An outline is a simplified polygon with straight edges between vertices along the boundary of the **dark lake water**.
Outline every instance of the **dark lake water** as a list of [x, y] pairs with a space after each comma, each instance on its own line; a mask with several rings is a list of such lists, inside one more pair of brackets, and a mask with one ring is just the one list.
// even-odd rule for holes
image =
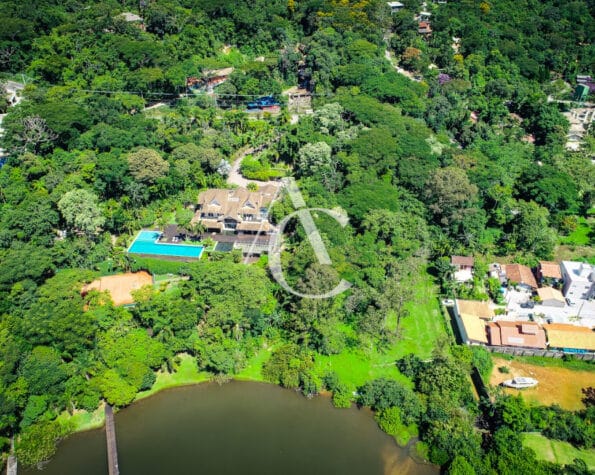
[[[392, 438], [380, 431], [368, 410], [335, 409], [327, 397], [319, 397], [309, 400], [298, 393], [268, 384], [241, 382], [232, 382], [221, 386], [211, 383], [172, 389], [135, 403], [115, 415], [120, 475], [183, 474], [218, 475], [238, 474], [255, 475], [331, 474], [352, 475], [399, 474], [437, 475], [436, 467], [417, 463], [408, 456], [408, 450], [397, 446]], [[70, 475], [107, 475], [107, 463], [105, 433], [102, 429], [73, 435], [61, 443], [55, 456], [42, 470], [19, 470], [19, 474]]]

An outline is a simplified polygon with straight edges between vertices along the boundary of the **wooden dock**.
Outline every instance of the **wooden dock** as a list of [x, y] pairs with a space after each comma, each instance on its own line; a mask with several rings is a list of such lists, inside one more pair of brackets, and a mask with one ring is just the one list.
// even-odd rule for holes
[[15, 453], [15, 449], [14, 436], [11, 439], [11, 444], [10, 455], [8, 456], [6, 470], [6, 475], [17, 475], [18, 462]]
[[9, 455], [7, 462], [7, 469], [6, 474], [9, 475], [17, 475], [17, 458], [13, 455]]
[[117, 448], [115, 427], [113, 409], [109, 404], [106, 404], [105, 409], [105, 420], [106, 434], [107, 446], [108, 468], [109, 475], [119, 475], [118, 459], [117, 454]]

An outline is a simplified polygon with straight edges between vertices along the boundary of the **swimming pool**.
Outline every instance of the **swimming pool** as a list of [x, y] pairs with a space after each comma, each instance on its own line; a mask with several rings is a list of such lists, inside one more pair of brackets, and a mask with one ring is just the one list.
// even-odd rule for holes
[[128, 253], [135, 254], [139, 254], [177, 257], [200, 258], [205, 246], [195, 245], [159, 243], [158, 244], [157, 240], [161, 234], [160, 232], [142, 230], [137, 236], [128, 249]]

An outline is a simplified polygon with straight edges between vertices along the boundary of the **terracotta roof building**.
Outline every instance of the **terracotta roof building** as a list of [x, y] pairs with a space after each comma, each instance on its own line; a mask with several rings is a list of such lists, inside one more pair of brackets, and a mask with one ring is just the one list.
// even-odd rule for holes
[[537, 276], [539, 280], [546, 278], [558, 280], [562, 278], [561, 270], [559, 264], [555, 262], [545, 261], [540, 261], [537, 268]]
[[431, 34], [432, 30], [429, 22], [425, 21], [420, 21], [418, 25], [418, 33], [426, 35], [427, 34]]
[[537, 289], [537, 283], [535, 278], [530, 268], [526, 266], [518, 264], [506, 264], [504, 268], [507, 279], [511, 282], [532, 289]]
[[546, 349], [546, 340], [545, 331], [537, 324], [533, 322], [521, 322], [497, 321], [487, 323], [487, 331], [489, 344], [493, 346], [507, 346]]
[[543, 326], [546, 331], [549, 347], [552, 348], [591, 351], [595, 351], [595, 332], [591, 329], [585, 327], [566, 324], [548, 324]]
[[460, 268], [465, 267], [469, 268], [473, 268], [474, 264], [474, 258], [471, 256], [454, 256], [454, 254], [451, 258], [451, 263], [452, 265]]
[[230, 190], [222, 189], [211, 189], [200, 193], [198, 200], [198, 210], [192, 221], [202, 223], [207, 230], [240, 232], [249, 234], [268, 233], [272, 229], [268, 219], [268, 207], [275, 196], [277, 188], [273, 186], [263, 186], [257, 191], [250, 191], [244, 188], [239, 188]]
[[451, 265], [455, 268], [454, 275], [455, 280], [459, 282], [465, 282], [473, 279], [473, 274], [472, 274], [474, 263], [474, 258], [471, 256], [451, 256]]

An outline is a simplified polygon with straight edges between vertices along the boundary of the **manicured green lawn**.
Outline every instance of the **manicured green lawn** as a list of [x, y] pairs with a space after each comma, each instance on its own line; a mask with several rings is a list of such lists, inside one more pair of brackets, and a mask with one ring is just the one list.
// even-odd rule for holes
[[[182, 360], [174, 373], [159, 372], [155, 383], [151, 389], [146, 391], [141, 392], [137, 395], [136, 400], [150, 396], [164, 389], [179, 386], [194, 384], [209, 381], [212, 375], [207, 372], [202, 372], [198, 370], [195, 359], [190, 355], [186, 354], [182, 354], [178, 357]], [[263, 381], [261, 370], [262, 366], [270, 357], [275, 346], [260, 349], [253, 357], [248, 360], [246, 368], [236, 375], [233, 378], [248, 380], [259, 381]]]
[[316, 371], [321, 376], [330, 371], [334, 371], [339, 375], [340, 381], [347, 385], [354, 391], [357, 387], [372, 379], [383, 377], [395, 379], [404, 383], [410, 384], [409, 380], [399, 372], [394, 361], [411, 352], [424, 359], [430, 356], [437, 340], [441, 337], [446, 336], [445, 322], [440, 310], [434, 285], [429, 276], [425, 275], [418, 287], [415, 300], [410, 306], [410, 315], [401, 322], [402, 334], [401, 339], [381, 354], [376, 348], [350, 350], [337, 355], [316, 357]]
[[572, 463], [574, 459], [579, 458], [584, 460], [590, 469], [595, 469], [595, 449], [578, 449], [566, 442], [548, 439], [539, 433], [532, 432], [523, 434], [523, 445], [534, 450], [538, 459], [546, 460], [560, 464], [568, 464]]

